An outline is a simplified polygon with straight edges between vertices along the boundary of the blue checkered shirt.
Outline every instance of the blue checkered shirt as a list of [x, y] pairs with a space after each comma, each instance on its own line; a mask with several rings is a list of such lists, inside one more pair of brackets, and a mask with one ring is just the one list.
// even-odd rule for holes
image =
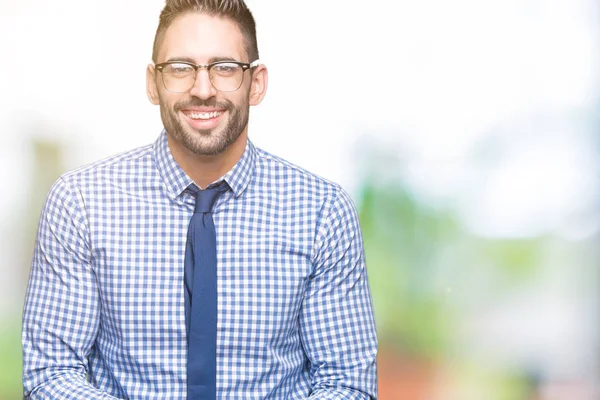
[[[156, 143], [93, 164], [63, 175], [53, 186], [44, 205], [39, 226], [23, 317], [24, 393], [32, 399], [186, 399], [186, 341], [183, 270], [187, 228], [194, 209], [194, 197], [187, 188], [193, 182], [172, 158], [164, 130]], [[377, 397], [376, 366], [377, 342], [360, 230], [356, 212], [348, 195], [340, 187], [255, 147], [249, 140], [241, 160], [223, 178], [232, 189], [219, 198], [213, 210], [217, 235], [218, 275], [217, 399], [368, 399]]]

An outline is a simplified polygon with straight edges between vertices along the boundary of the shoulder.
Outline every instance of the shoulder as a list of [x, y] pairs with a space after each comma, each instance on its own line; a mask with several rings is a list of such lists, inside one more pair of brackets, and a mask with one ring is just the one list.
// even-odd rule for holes
[[330, 209], [336, 209], [344, 213], [355, 213], [355, 206], [349, 194], [339, 184], [307, 170], [281, 157], [275, 155], [255, 146], [257, 158], [256, 164], [257, 168], [256, 174], [259, 179], [268, 183], [268, 184], [286, 188], [291, 191], [301, 193], [306, 196], [315, 196], [319, 198], [323, 207], [323, 211]]
[[260, 148], [256, 148], [257, 160], [256, 165], [258, 178], [267, 181], [271, 184], [280, 185], [300, 190], [307, 190], [311, 193], [316, 193], [330, 197], [336, 195], [341, 189], [340, 185], [305, 169], [285, 159], [268, 152]]
[[357, 224], [357, 214], [356, 207], [350, 195], [340, 184], [329, 180], [307, 170], [291, 162], [259, 148], [256, 148], [257, 160], [257, 167], [256, 176], [263, 184], [278, 193], [286, 193], [290, 199], [311, 203], [318, 209], [319, 221], [320, 225], [335, 224], [343, 221], [353, 226]]
[[119, 180], [129, 176], [141, 173], [146, 169], [151, 167], [153, 163], [153, 145], [150, 144], [104, 158], [94, 162], [69, 171], [61, 175], [60, 180], [64, 181], [66, 185], [95, 182], [97, 183], [109, 181], [115, 179]]
[[115, 187], [120, 187], [122, 183], [130, 181], [141, 175], [151, 167], [153, 162], [153, 156], [152, 145], [147, 145], [132, 150], [114, 155], [63, 173], [54, 183], [50, 189], [46, 198], [46, 211], [50, 211], [52, 207], [79, 210], [83, 209], [86, 197], [95, 198], [114, 190]]

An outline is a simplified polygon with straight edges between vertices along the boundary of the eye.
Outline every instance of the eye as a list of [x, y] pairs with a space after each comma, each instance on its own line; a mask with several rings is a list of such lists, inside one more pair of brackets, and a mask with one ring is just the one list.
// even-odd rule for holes
[[168, 64], [163, 67], [163, 73], [164, 73], [175, 76], [186, 76], [194, 72], [194, 68], [189, 65], [185, 64], [182, 64], [174, 63], [172, 64]]
[[214, 64], [212, 68], [212, 72], [217, 74], [221, 76], [229, 76], [235, 74], [241, 67], [234, 63], [217, 63], [219, 64]]

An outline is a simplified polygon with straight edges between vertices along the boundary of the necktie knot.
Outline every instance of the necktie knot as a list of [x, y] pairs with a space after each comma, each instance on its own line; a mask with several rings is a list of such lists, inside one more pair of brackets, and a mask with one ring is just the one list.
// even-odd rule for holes
[[224, 192], [228, 189], [227, 183], [224, 181], [218, 185], [214, 187], [203, 190], [198, 189], [195, 185], [189, 187], [195, 194], [196, 200], [194, 213], [210, 213], [218, 197]]

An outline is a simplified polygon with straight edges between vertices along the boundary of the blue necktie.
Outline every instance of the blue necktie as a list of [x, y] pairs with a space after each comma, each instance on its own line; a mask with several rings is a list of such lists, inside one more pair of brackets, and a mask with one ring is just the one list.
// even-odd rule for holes
[[217, 197], [229, 188], [224, 180], [219, 186], [200, 191], [194, 184], [188, 188], [196, 195], [195, 211], [189, 223], [184, 264], [185, 317], [188, 346], [187, 369], [187, 400], [216, 400], [216, 347], [217, 325], [217, 273], [216, 232], [211, 210]]

